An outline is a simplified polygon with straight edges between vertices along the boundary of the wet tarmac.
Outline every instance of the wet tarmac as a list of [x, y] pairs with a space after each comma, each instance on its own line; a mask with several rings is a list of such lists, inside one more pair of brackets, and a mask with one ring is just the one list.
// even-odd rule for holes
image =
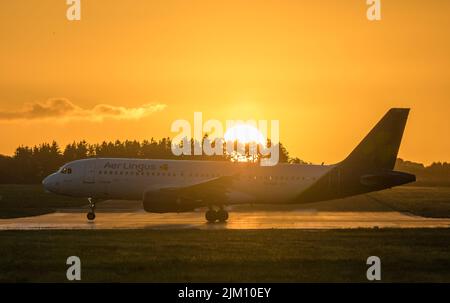
[[248, 211], [230, 212], [230, 217], [227, 223], [206, 223], [203, 212], [158, 214], [147, 213], [143, 211], [138, 210], [130, 212], [97, 212], [97, 217], [94, 222], [88, 222], [85, 212], [58, 212], [39, 216], [13, 219], [0, 219], [0, 230], [18, 230], [65, 229], [69, 230], [78, 229], [335, 229], [358, 228], [445, 228], [450, 227], [450, 219], [437, 219], [420, 217], [394, 211], [356, 212], [348, 212], [344, 211], [336, 212], [308, 211], [299, 210], [293, 211]]
[[39, 216], [10, 219], [0, 219], [0, 230], [22, 230], [57, 229], [61, 230], [86, 229], [200, 229], [208, 230], [221, 229], [337, 229], [360, 228], [446, 228], [450, 227], [450, 218], [441, 219], [416, 216], [406, 212], [397, 211], [381, 200], [369, 195], [363, 195], [339, 200], [320, 202], [307, 205], [252, 205], [245, 205], [228, 207], [229, 213], [229, 222], [208, 224], [204, 217], [205, 210], [199, 210], [195, 212], [157, 214], [144, 212], [141, 201], [125, 201], [111, 200], [102, 202], [97, 205], [96, 217], [95, 222], [89, 222], [86, 217], [87, 208], [67, 209], [62, 209], [54, 213]]

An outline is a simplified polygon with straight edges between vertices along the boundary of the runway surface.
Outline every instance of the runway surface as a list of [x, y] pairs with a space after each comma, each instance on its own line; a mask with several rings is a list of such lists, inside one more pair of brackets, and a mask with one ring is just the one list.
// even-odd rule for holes
[[199, 212], [175, 214], [152, 214], [141, 211], [133, 212], [97, 212], [96, 222], [88, 222], [85, 213], [79, 212], [61, 212], [33, 217], [0, 220], [0, 230], [28, 230], [51, 229], [185, 229], [321, 229], [364, 228], [450, 228], [450, 219], [436, 219], [419, 217], [393, 211], [385, 212], [320, 212], [298, 211], [259, 211], [230, 213], [230, 220], [226, 223], [209, 224], [205, 222], [204, 214]]
[[382, 201], [367, 195], [329, 201], [300, 206], [252, 206], [240, 206], [228, 207], [230, 215], [228, 223], [207, 224], [204, 217], [204, 211], [185, 213], [174, 213], [160, 214], [146, 213], [142, 208], [142, 203], [138, 201], [116, 201], [110, 200], [98, 204], [95, 222], [89, 222], [86, 218], [87, 208], [69, 209], [60, 210], [54, 213], [39, 216], [10, 219], [0, 219], [0, 230], [76, 229], [213, 229], [333, 229], [356, 228], [446, 228], [450, 227], [450, 218], [442, 219], [420, 217], [404, 212], [397, 211]]

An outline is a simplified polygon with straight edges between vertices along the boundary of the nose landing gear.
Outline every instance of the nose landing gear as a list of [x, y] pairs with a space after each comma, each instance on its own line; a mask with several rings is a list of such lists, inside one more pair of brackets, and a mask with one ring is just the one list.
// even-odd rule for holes
[[88, 198], [89, 204], [89, 212], [87, 214], [87, 218], [90, 222], [91, 221], [95, 220], [96, 215], [95, 214], [95, 204], [92, 199], [93, 198]]
[[222, 207], [217, 210], [211, 209], [213, 208], [208, 209], [206, 213], [205, 212], [205, 217], [209, 224], [210, 223], [215, 223], [216, 221], [221, 222], [225, 222], [228, 220], [229, 216], [228, 211], [227, 211]]

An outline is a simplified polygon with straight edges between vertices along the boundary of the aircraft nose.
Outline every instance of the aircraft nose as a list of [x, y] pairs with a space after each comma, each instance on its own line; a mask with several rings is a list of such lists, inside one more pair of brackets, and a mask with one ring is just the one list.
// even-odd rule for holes
[[42, 182], [42, 184], [45, 189], [50, 192], [54, 192], [55, 191], [55, 187], [56, 185], [54, 181], [53, 175], [48, 175]]
[[43, 187], [48, 191], [49, 191], [49, 187], [50, 181], [49, 183], [50, 176], [47, 176], [42, 182]]

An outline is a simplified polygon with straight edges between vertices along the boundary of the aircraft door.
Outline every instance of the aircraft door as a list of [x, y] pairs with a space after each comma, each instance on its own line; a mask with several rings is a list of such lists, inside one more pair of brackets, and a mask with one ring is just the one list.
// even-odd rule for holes
[[95, 179], [96, 163], [96, 159], [91, 159], [87, 161], [86, 162], [85, 164], [83, 181], [85, 183], [95, 183]]

